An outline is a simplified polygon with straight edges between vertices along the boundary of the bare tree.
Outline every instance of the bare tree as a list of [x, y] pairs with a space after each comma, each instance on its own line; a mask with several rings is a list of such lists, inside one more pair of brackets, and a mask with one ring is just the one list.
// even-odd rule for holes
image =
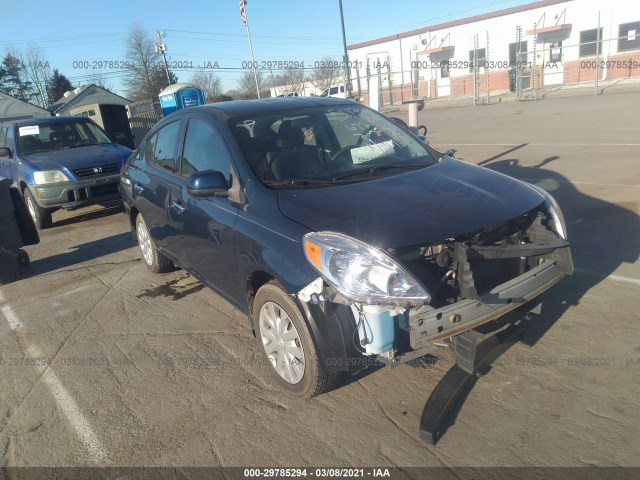
[[171, 83], [175, 83], [178, 79], [170, 72], [170, 83], [167, 78], [162, 61], [162, 56], [156, 52], [153, 38], [141, 25], [135, 24], [130, 29], [126, 42], [126, 60], [128, 64], [127, 76], [125, 77], [124, 82], [128, 98], [135, 101], [150, 99], [156, 100], [160, 91]]
[[214, 72], [202, 70], [194, 73], [191, 77], [189, 81], [204, 90], [206, 102], [211, 103], [216, 102], [222, 93], [222, 83], [219, 77]]
[[342, 82], [343, 71], [340, 67], [339, 62], [330, 57], [324, 57], [317, 63], [321, 66], [315, 69], [310, 79], [314, 86], [321, 91], [324, 91], [337, 82]]
[[108, 81], [106, 76], [102, 73], [94, 69], [91, 74], [88, 75], [87, 83], [92, 84], [109, 91], [113, 91], [113, 85]]
[[[257, 98], [256, 86], [253, 70], [247, 70], [240, 78], [238, 81], [238, 94], [241, 99], [253, 99]], [[256, 72], [258, 83], [261, 87], [260, 92], [262, 99], [270, 96], [269, 90], [264, 88], [267, 84], [261, 71], [257, 70]]]
[[307, 79], [306, 74], [303, 68], [295, 68], [291, 67], [284, 71], [278, 78], [281, 82], [280, 85], [289, 87], [288, 88], [292, 91], [302, 94], [306, 85]]
[[41, 48], [32, 46], [27, 49], [25, 56], [21, 59], [24, 66], [24, 72], [27, 80], [35, 91], [38, 104], [44, 109], [48, 106], [55, 100], [49, 99], [49, 92], [48, 83], [50, 76], [50, 66], [48, 62], [45, 58]]

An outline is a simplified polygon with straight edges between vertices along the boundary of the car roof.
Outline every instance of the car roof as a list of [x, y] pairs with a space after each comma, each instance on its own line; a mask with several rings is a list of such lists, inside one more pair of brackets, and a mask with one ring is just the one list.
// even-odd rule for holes
[[321, 97], [277, 97], [257, 100], [239, 100], [217, 103], [191, 108], [204, 110], [211, 109], [216, 109], [225, 113], [230, 117], [242, 117], [257, 114], [265, 114], [296, 109], [321, 106], [353, 105], [354, 102], [349, 100]]
[[14, 125], [18, 126], [29, 125], [37, 125], [47, 123], [63, 123], [70, 120], [79, 121], [89, 121], [89, 119], [85, 117], [79, 116], [52, 116], [48, 117], [40, 117], [10, 121], [4, 123], [0, 123], [2, 125]]

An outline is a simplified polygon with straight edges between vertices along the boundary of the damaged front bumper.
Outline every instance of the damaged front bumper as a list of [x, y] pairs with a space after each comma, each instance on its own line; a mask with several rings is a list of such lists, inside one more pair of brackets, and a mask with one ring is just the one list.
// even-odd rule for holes
[[[573, 273], [573, 263], [568, 242], [548, 232], [538, 233], [535, 242], [528, 243], [481, 246], [455, 243], [453, 254], [456, 265], [456, 275], [460, 293], [460, 299], [439, 308], [427, 304], [413, 307], [397, 305], [389, 307], [366, 305], [349, 302], [320, 278], [310, 284], [298, 293], [298, 297], [304, 304], [320, 306], [323, 310], [330, 304], [350, 310], [352, 327], [346, 341], [359, 339], [356, 349], [363, 357], [374, 358], [390, 366], [396, 366], [416, 359], [432, 352], [448, 338], [455, 337], [501, 317], [513, 310], [533, 300], [568, 274]], [[506, 260], [518, 264], [519, 273], [492, 288], [486, 288], [486, 284], [474, 278], [474, 270], [479, 262], [498, 263]], [[476, 287], [481, 288], [481, 293], [477, 292]]]
[[496, 287], [489, 292], [476, 299], [464, 299], [439, 309], [421, 309], [411, 314], [409, 319], [410, 329], [410, 345], [413, 350], [433, 345], [444, 338], [452, 337], [498, 318], [535, 298], [559, 281], [565, 276], [554, 260], [543, 260], [540, 265], [513, 279]]

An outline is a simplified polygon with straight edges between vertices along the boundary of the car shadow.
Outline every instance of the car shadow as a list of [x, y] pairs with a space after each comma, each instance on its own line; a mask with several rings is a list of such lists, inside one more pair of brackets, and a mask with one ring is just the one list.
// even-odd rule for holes
[[94, 210], [86, 211], [78, 210], [76, 215], [58, 220], [54, 220], [51, 228], [54, 229], [75, 224], [81, 222], [94, 220], [116, 214], [124, 212], [124, 206], [122, 202], [117, 200], [112, 202], [101, 204], [103, 208], [99, 210]]
[[[130, 232], [126, 232], [120, 234], [70, 247], [70, 251], [35, 260], [31, 262], [29, 271], [21, 278], [26, 278], [47, 273], [52, 271], [64, 269], [69, 267], [128, 249], [137, 245]], [[135, 261], [141, 261], [138, 257]]]
[[486, 168], [535, 184], [552, 194], [562, 209], [567, 225], [568, 235], [576, 271], [573, 276], [564, 279], [542, 296], [543, 303], [541, 315], [526, 328], [522, 340], [527, 345], [534, 345], [568, 309], [579, 304], [582, 297], [595, 286], [606, 279], [625, 263], [633, 263], [640, 257], [640, 243], [630, 240], [640, 238], [640, 216], [634, 211], [623, 206], [587, 195], [576, 188], [574, 184], [565, 177], [546, 167], [559, 159], [558, 155], [543, 159], [538, 165], [522, 166], [519, 160], [514, 158], [506, 159], [488, 164]]
[[[500, 159], [527, 144], [524, 144], [478, 163], [487, 168], [539, 186], [552, 194], [561, 207], [567, 224], [568, 236], [576, 269], [573, 276], [564, 279], [541, 296], [542, 307], [539, 315], [531, 316], [514, 310], [499, 322], [517, 322], [523, 325], [518, 340], [528, 346], [534, 346], [564, 314], [570, 308], [576, 306], [589, 291], [612, 274], [624, 263], [634, 263], [640, 255], [640, 245], [635, 239], [640, 238], [640, 217], [632, 210], [620, 205], [587, 195], [576, 188], [574, 184], [565, 177], [551, 169], [549, 165], [561, 158], [556, 155], [546, 158], [532, 166], [523, 166], [517, 158]], [[453, 425], [466, 399], [476, 383], [476, 376], [463, 372], [455, 363], [438, 383], [425, 403], [420, 432], [425, 443], [435, 444], [448, 428]], [[495, 352], [487, 353], [488, 361], [482, 373], [486, 374], [491, 367], [490, 363], [496, 360], [518, 341], [496, 346]]]

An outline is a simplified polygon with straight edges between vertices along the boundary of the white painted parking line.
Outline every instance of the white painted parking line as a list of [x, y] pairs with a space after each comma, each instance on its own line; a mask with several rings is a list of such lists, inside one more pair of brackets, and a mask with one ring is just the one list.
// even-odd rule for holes
[[640, 185], [636, 184], [623, 184], [601, 183], [595, 182], [573, 181], [566, 180], [548, 179], [522, 178], [518, 177], [519, 180], [522, 180], [527, 182], [536, 183], [536, 182], [541, 183], [547, 181], [551, 183], [560, 183], [582, 185], [607, 186], [618, 187], [622, 187], [639, 188]]
[[10, 305], [6, 305], [1, 308], [0, 309], [8, 322], [11, 329], [16, 330], [22, 328], [23, 324], [19, 318], [15, 313]]
[[615, 275], [609, 275], [608, 279], [609, 278], [615, 281], [626, 283], [632, 285], [640, 286], [640, 280], [638, 279], [626, 277]]
[[[98, 439], [96, 435], [75, 401], [67, 391], [53, 371], [44, 365], [35, 365], [37, 369], [41, 372], [42, 378], [62, 411], [76, 432], [80, 440], [85, 446], [97, 465], [102, 466], [109, 461], [106, 451]], [[5, 305], [0, 310], [13, 330], [17, 330], [23, 326], [22, 322], [10, 305]], [[41, 351], [35, 345], [27, 345], [27, 355], [32, 358], [45, 358]]]
[[[59, 407], [64, 413], [80, 439], [92, 456], [96, 464], [103, 465], [108, 461], [108, 456], [105, 449], [101, 444], [96, 435], [75, 401], [67, 391], [53, 371], [43, 365], [36, 366], [42, 373], [42, 377], [55, 399]], [[32, 345], [27, 348], [28, 355], [32, 358], [45, 358], [37, 347]]]
[[[607, 277], [608, 279], [619, 282], [637, 286], [640, 286], [640, 279], [633, 278], [612, 274]], [[596, 275], [595, 273], [584, 269], [576, 268], [573, 270], [577, 273], [582, 273], [590, 275]]]

